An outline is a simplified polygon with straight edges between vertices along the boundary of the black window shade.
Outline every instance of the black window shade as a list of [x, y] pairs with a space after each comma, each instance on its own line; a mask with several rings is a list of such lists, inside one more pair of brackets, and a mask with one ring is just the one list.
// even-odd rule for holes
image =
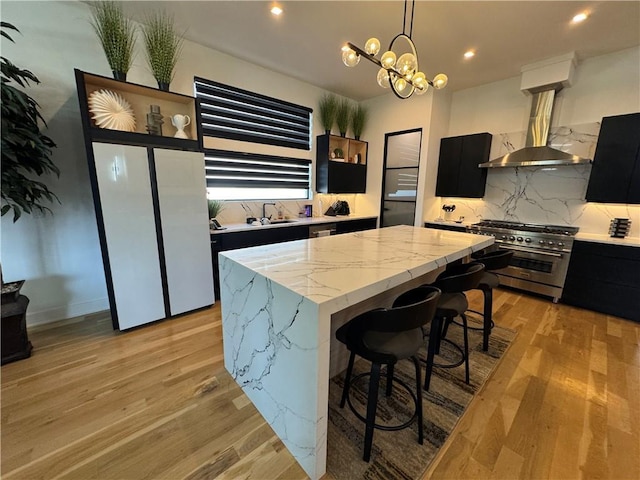
[[195, 89], [198, 106], [201, 135], [235, 140], [308, 150], [311, 150], [311, 117], [312, 109], [208, 80], [195, 77]]
[[205, 150], [205, 163], [207, 187], [263, 188], [310, 189], [310, 160], [221, 150]]

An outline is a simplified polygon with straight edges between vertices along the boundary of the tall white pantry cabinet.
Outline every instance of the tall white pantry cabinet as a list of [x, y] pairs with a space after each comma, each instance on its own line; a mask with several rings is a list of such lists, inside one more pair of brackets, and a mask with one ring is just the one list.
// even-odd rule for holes
[[[115, 329], [124, 330], [208, 306], [214, 303], [213, 277], [205, 180], [204, 157], [197, 141], [173, 138], [170, 131], [163, 131], [163, 136], [146, 134], [143, 112], [148, 111], [151, 104], [160, 105], [165, 116], [180, 113], [194, 118], [194, 98], [76, 71], [76, 77], [97, 221], [113, 324]], [[130, 102], [137, 121], [137, 132], [126, 132], [99, 128], [92, 123], [86, 102], [89, 94], [97, 89], [114, 91]], [[193, 129], [189, 136], [197, 138]]]

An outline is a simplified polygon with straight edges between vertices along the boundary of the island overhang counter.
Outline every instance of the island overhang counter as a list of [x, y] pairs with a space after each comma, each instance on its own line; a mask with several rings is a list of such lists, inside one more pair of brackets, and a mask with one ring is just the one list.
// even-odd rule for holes
[[413, 287], [433, 280], [445, 265], [491, 245], [493, 237], [405, 226], [396, 226], [353, 233], [222, 252], [219, 254], [220, 266], [222, 322], [225, 367], [230, 373], [312, 480], [320, 478], [326, 471], [328, 396], [329, 378], [344, 369], [344, 353], [332, 339], [334, 331], [352, 316], [372, 308], [390, 305], [394, 297]]

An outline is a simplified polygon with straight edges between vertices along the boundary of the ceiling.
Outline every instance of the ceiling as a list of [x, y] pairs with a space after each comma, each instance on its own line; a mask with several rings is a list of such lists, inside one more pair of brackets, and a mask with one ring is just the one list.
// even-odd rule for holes
[[[640, 44], [640, 1], [416, 1], [412, 37], [418, 52], [420, 69], [430, 78], [441, 72], [449, 76], [448, 89], [455, 91], [519, 75], [523, 65], [575, 51], [579, 60], [619, 50]], [[157, 2], [131, 1], [123, 2], [125, 10], [134, 19], [142, 21], [145, 13], [161, 6], [174, 16], [177, 28], [187, 39], [356, 100], [371, 98], [386, 93], [376, 83], [377, 66], [363, 59], [354, 69], [342, 65], [340, 47], [349, 41], [362, 48], [369, 37], [374, 36], [381, 40], [382, 52], [394, 36], [402, 32], [404, 3], [400, 1], [312, 1], [303, 0], [279, 2], [285, 12], [277, 19], [268, 12], [273, 2], [236, 1], [175, 1]], [[590, 11], [590, 17], [580, 25], [570, 25], [571, 17], [582, 11]], [[478, 53], [470, 60], [465, 60], [462, 53], [472, 48]]]

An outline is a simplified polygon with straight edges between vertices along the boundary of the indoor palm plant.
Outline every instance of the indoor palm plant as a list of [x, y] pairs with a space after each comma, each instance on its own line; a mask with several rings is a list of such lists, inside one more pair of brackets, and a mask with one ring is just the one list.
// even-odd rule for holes
[[337, 103], [336, 114], [336, 123], [341, 136], [345, 138], [347, 131], [350, 122], [351, 114], [351, 110], [352, 110], [350, 101], [346, 99], [342, 99]]
[[[50, 191], [46, 184], [35, 179], [34, 177], [53, 173], [59, 176], [60, 171], [51, 158], [52, 150], [56, 145], [51, 139], [40, 131], [39, 121], [46, 125], [40, 112], [38, 103], [22, 90], [32, 83], [40, 83], [37, 77], [30, 71], [21, 69], [2, 56], [1, 61], [2, 82], [1, 87], [2, 106], [1, 133], [1, 160], [2, 164], [1, 181], [1, 195], [2, 201], [1, 216], [12, 210], [14, 223], [24, 213], [30, 214], [35, 210], [44, 213], [51, 211], [44, 202], [59, 201], [56, 195]], [[17, 27], [5, 22], [1, 22], [2, 36], [13, 42], [6, 29], [18, 31]], [[11, 83], [16, 82], [20, 89]]]
[[336, 112], [338, 104], [337, 96], [326, 92], [321, 98], [319, 104], [319, 118], [321, 125], [324, 129], [326, 134], [330, 134], [336, 119]]
[[131, 66], [134, 57], [135, 29], [133, 22], [125, 17], [121, 4], [113, 1], [100, 1], [92, 5], [93, 12], [91, 23], [100, 41], [115, 79], [125, 81], [127, 73]]
[[161, 90], [169, 90], [169, 86], [173, 78], [174, 71], [183, 42], [182, 36], [178, 34], [175, 28], [173, 17], [165, 12], [158, 12], [147, 16], [145, 23], [142, 28], [146, 51], [147, 61], [152, 72]]
[[358, 104], [353, 110], [351, 117], [351, 125], [355, 140], [359, 140], [362, 133], [367, 123], [368, 119], [368, 109], [360, 104]]

